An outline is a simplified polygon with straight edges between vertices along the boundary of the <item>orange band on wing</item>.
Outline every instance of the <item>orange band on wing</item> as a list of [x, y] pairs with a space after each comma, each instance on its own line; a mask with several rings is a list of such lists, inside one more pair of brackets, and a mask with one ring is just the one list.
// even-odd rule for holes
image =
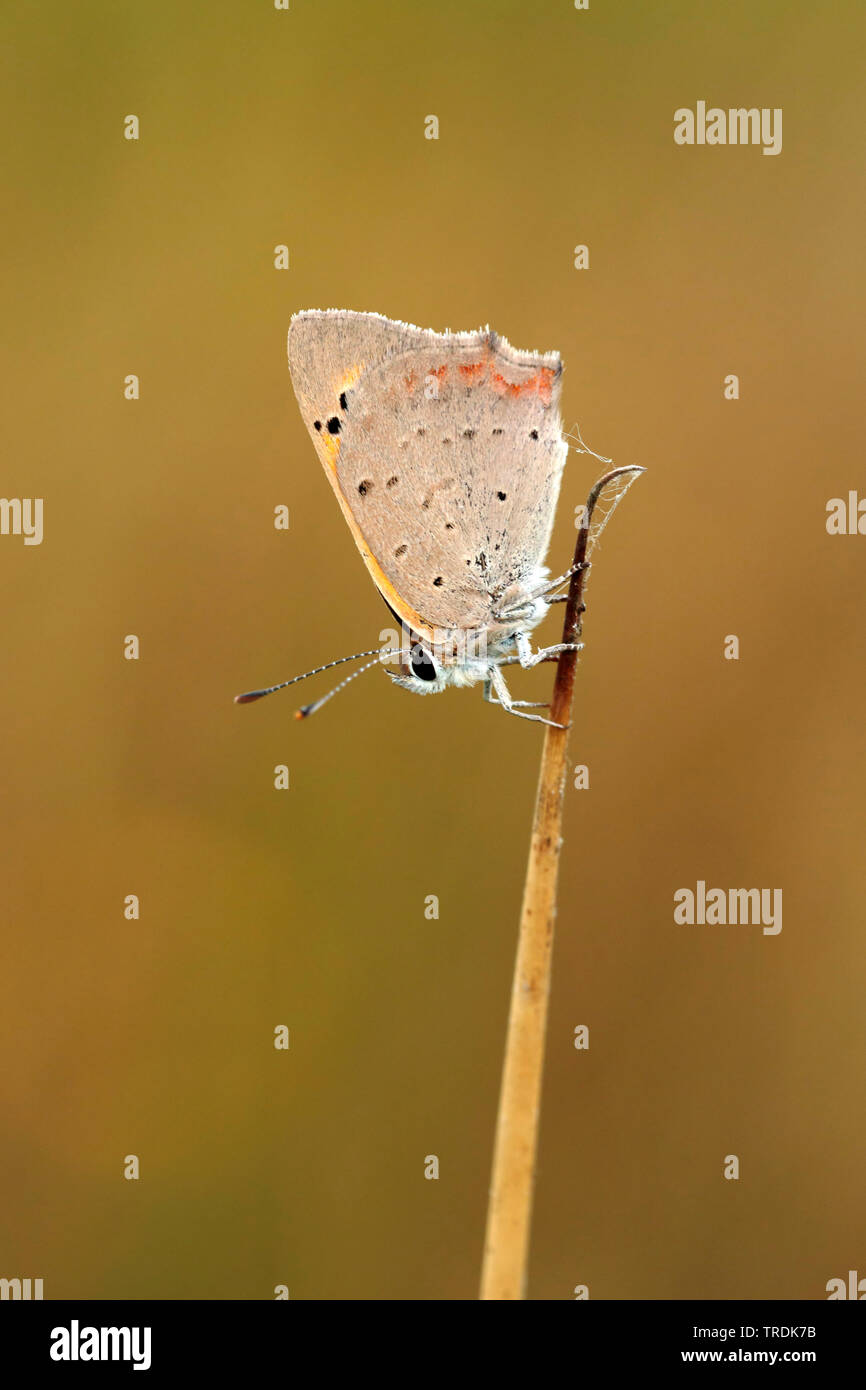
[[326, 467], [333, 473], [335, 473], [340, 450], [341, 441], [338, 435], [332, 436], [328, 434], [324, 434], [316, 442], [320, 444], [325, 456]]
[[522, 382], [509, 382], [506, 377], [496, 370], [492, 354], [488, 351], [483, 360], [458, 366], [459, 375], [466, 384], [472, 386], [481, 384], [487, 379], [499, 395], [516, 398], [529, 394], [537, 394], [544, 406], [550, 406], [556, 373], [554, 369], [547, 367], [542, 367]]
[[555, 376], [554, 369], [543, 367], [531, 376], [521, 383], [510, 383], [499, 373], [491, 369], [490, 378], [494, 389], [502, 395], [517, 397], [527, 394], [537, 394], [545, 407], [551, 403], [553, 383]]
[[418, 613], [407, 604], [387, 577], [370, 549], [342, 491], [336, 471], [336, 467], [340, 444], [340, 436], [319, 436], [314, 439], [325, 455], [326, 473], [330, 481], [354, 540], [374, 583], [387, 602], [406, 625], [410, 627], [422, 638], [432, 641], [434, 636], [433, 630], [424, 621]]
[[[314, 437], [314, 442], [320, 446], [325, 457], [326, 466], [334, 473], [336, 469], [341, 445], [341, 438], [339, 434], [333, 435], [321, 433]], [[358, 363], [351, 367], [345, 374], [338, 384], [338, 395], [351, 390], [364, 370], [365, 363]]]
[[340, 383], [340, 390], [341, 392], [350, 390], [356, 383], [365, 368], [366, 363], [362, 362], [354, 365], [348, 370]]

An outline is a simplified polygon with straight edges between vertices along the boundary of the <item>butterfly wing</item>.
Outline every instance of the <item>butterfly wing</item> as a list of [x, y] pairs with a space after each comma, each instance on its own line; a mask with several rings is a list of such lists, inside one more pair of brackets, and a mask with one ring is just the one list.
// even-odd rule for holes
[[422, 636], [435, 628], [476, 628], [491, 622], [498, 598], [513, 585], [529, 579], [545, 558], [567, 449], [562, 437], [558, 407], [562, 366], [557, 356], [518, 353], [494, 333], [438, 334], [372, 315], [333, 311], [295, 316], [289, 334], [289, 363], [302, 414], [375, 584], [399, 617]]

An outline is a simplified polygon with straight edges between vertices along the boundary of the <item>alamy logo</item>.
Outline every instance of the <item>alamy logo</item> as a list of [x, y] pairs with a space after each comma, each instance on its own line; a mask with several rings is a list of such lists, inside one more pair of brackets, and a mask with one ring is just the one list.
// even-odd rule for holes
[[695, 112], [688, 108], [678, 108], [674, 114], [674, 142], [680, 145], [763, 145], [763, 155], [778, 155], [782, 149], [782, 108], [707, 108], [706, 101], [697, 101]]
[[0, 1278], [0, 1300], [43, 1300], [43, 1279]]
[[674, 921], [678, 924], [736, 925], [763, 924], [763, 934], [774, 935], [782, 930], [782, 889], [707, 889], [705, 881], [699, 880], [694, 891], [685, 887], [674, 892]]
[[105, 1327], [85, 1326], [81, 1328], [77, 1319], [73, 1319], [69, 1327], [58, 1326], [52, 1329], [51, 1336], [50, 1357], [56, 1361], [132, 1361], [134, 1370], [148, 1370], [151, 1365], [151, 1327]]
[[25, 545], [38, 545], [42, 543], [43, 535], [43, 498], [0, 498], [0, 535], [23, 535]]
[[849, 490], [847, 500], [840, 498], [830, 498], [826, 505], [827, 516], [826, 523], [827, 533], [833, 535], [857, 534], [866, 535], [866, 498], [861, 500], [856, 490]]
[[843, 1278], [838, 1277], [830, 1279], [825, 1286], [829, 1301], [836, 1300], [853, 1300], [862, 1301], [866, 1300], [866, 1278], [860, 1278], [857, 1270], [849, 1270], [847, 1284]]

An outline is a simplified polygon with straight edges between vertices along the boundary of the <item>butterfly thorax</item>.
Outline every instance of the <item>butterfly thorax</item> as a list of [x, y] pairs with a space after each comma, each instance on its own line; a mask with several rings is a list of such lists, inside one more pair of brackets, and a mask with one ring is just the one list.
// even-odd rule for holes
[[492, 599], [490, 621], [484, 624], [443, 629], [429, 627], [421, 634], [404, 626], [400, 646], [399, 674], [388, 673], [395, 683], [421, 694], [438, 693], [450, 686], [463, 687], [490, 680], [491, 668], [514, 659], [518, 633], [528, 634], [542, 621], [548, 610], [548, 599], [538, 592], [548, 574], [545, 567], [536, 567], [529, 582], [512, 584], [498, 599]]

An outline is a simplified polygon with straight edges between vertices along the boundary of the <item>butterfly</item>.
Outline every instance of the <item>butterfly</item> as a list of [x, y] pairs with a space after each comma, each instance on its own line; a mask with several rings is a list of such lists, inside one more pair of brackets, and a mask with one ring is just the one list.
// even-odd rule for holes
[[528, 669], [579, 645], [566, 642], [534, 650], [530, 635], [554, 603], [568, 596], [558, 591], [573, 571], [551, 580], [545, 563], [568, 448], [559, 417], [562, 365], [557, 353], [520, 352], [492, 330], [440, 334], [372, 313], [309, 310], [293, 315], [288, 334], [288, 365], [301, 414], [363, 561], [402, 634], [397, 649], [356, 653], [279, 684], [235, 697], [244, 704], [346, 661], [376, 656], [320, 699], [298, 711], [299, 719], [311, 714], [358, 675], [378, 663], [398, 665], [387, 673], [395, 684], [419, 694], [440, 693], [450, 686], [482, 684], [484, 697], [514, 715], [545, 724], [553, 721], [526, 711], [544, 704], [512, 700], [502, 668], [514, 663]]

